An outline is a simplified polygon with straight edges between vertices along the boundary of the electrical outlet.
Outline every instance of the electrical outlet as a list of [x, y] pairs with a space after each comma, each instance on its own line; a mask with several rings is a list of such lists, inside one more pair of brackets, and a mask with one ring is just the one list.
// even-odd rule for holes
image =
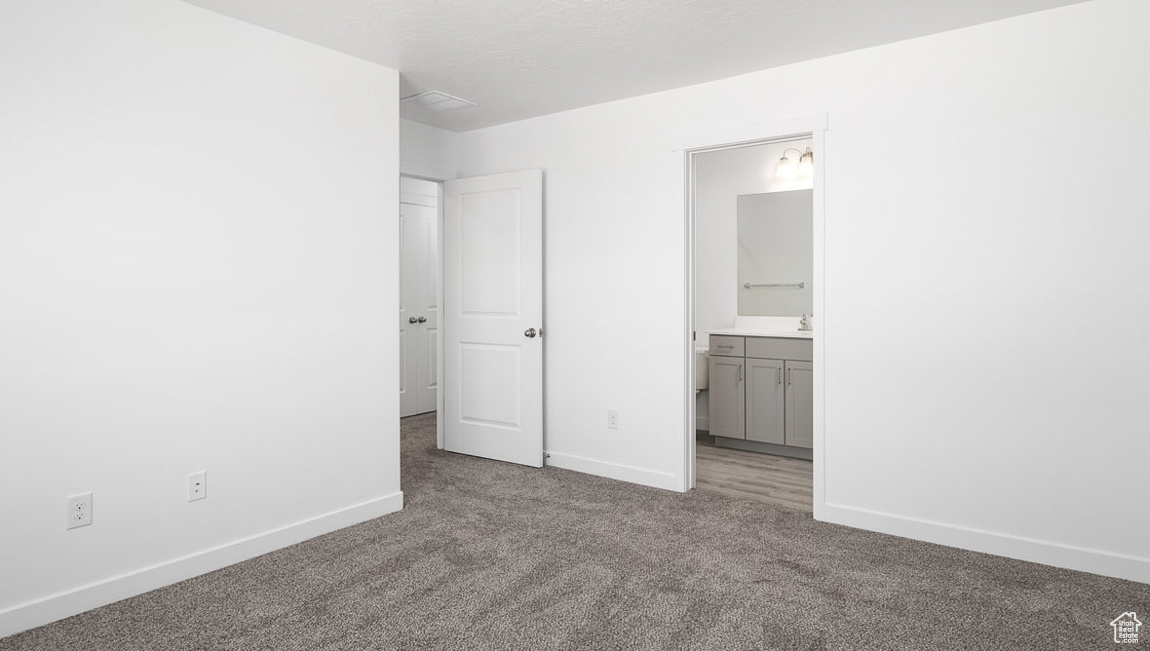
[[204, 499], [207, 497], [206, 488], [206, 471], [200, 471], [188, 475], [188, 501], [190, 502]]
[[74, 495], [66, 497], [66, 529], [73, 529], [85, 526], [91, 525], [93, 521], [93, 500], [91, 492]]
[[619, 429], [619, 418], [617, 410], [608, 410], [607, 415], [607, 427], [610, 429]]

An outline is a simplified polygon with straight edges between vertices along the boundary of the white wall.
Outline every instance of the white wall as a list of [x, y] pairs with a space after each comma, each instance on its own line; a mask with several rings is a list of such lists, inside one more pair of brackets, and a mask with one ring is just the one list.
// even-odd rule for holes
[[[462, 172], [472, 174], [541, 166], [546, 172], [546, 446], [562, 463], [655, 485], [676, 485], [682, 471], [685, 281], [680, 156], [671, 151], [678, 134], [795, 115], [826, 114], [825, 171], [826, 258], [825, 312], [820, 318], [825, 344], [825, 518], [916, 537], [1150, 582], [1150, 524], [1130, 509], [1148, 498], [1142, 460], [1150, 457], [1145, 367], [1150, 366], [1149, 307], [1143, 299], [1150, 262], [1143, 249], [1150, 232], [1150, 196], [1141, 188], [1150, 136], [1150, 45], [1144, 36], [1150, 5], [1142, 0], [1097, 0], [1055, 10], [706, 84], [466, 133]], [[607, 408], [619, 409], [621, 429], [605, 429]]]
[[[25, 0], [6, 3], [0, 31], [0, 256], [0, 527], [0, 635], [58, 618], [400, 508], [396, 337], [398, 136], [397, 73], [172, 0]], [[94, 525], [65, 532], [65, 495], [94, 491]], [[187, 474], [207, 470], [208, 500], [187, 503]]]
[[406, 175], [436, 180], [454, 179], [458, 176], [457, 171], [459, 134], [408, 120], [399, 120], [400, 137], [401, 171]]

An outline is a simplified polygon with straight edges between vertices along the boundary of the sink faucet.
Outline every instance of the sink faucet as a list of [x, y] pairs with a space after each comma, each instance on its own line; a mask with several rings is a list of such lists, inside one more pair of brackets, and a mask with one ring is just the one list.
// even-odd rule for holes
[[813, 331], [813, 326], [811, 320], [812, 315], [804, 314], [800, 322], [799, 331]]

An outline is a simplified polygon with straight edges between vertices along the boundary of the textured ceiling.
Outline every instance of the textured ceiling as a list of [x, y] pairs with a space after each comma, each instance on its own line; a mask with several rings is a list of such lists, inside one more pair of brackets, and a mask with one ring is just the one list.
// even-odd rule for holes
[[211, 10], [400, 70], [403, 95], [435, 89], [475, 102], [476, 106], [441, 112], [403, 106], [405, 117], [458, 132], [583, 106], [717, 79], [794, 62], [948, 30], [1082, 1], [1078, 0], [184, 0]]

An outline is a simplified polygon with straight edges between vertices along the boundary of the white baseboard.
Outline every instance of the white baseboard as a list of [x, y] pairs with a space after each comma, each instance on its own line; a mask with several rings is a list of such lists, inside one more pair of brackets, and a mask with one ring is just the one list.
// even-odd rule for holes
[[1150, 583], [1150, 559], [970, 528], [828, 503], [823, 505], [819, 520], [972, 551], [991, 554], [1144, 583]]
[[584, 457], [562, 453], [548, 451], [545, 455], [545, 465], [657, 488], [675, 491], [682, 491], [681, 480], [671, 473]]
[[403, 493], [397, 492], [282, 527], [86, 585], [11, 607], [0, 611], [0, 638], [33, 628], [200, 575], [292, 545], [314, 537], [401, 510], [403, 505]]

